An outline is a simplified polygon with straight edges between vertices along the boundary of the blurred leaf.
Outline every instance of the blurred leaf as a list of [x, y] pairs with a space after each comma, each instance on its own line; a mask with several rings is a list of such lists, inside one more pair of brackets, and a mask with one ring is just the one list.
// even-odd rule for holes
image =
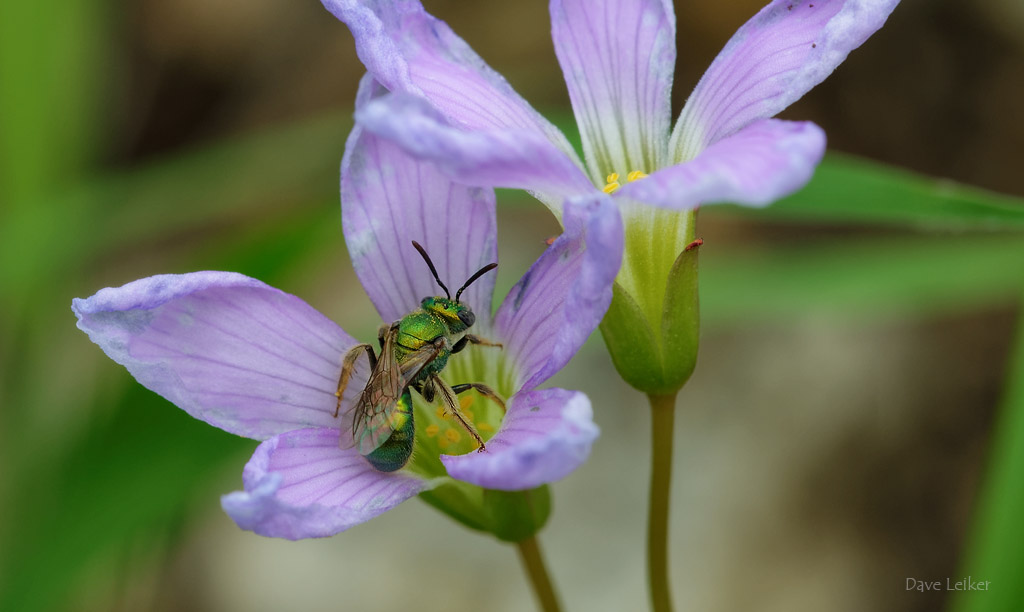
[[[97, 401], [114, 400], [116, 406], [106, 419], [94, 423], [93, 427], [74, 447], [66, 449], [64, 462], [24, 477], [31, 489], [20, 493], [24, 502], [10, 518], [18, 524], [3, 553], [18, 562], [9, 564], [4, 577], [6, 584], [0, 595], [0, 610], [44, 612], [64, 604], [72, 585], [93, 560], [148, 534], [157, 535], [187, 511], [197, 489], [207, 485], [225, 460], [236, 460], [240, 470], [246, 451], [254, 449], [256, 442], [226, 434], [194, 419], [155, 394], [135, 384], [129, 384], [121, 398], [98, 397]], [[204, 506], [216, 504], [216, 499], [204, 500]]]
[[0, 2], [0, 194], [4, 218], [0, 226], [0, 261], [18, 263], [0, 266], [0, 306], [18, 310], [33, 273], [49, 263], [48, 252], [74, 232], [83, 233], [83, 227], [74, 216], [51, 204], [55, 194], [64, 192], [69, 186], [81, 180], [101, 146], [96, 137], [103, 132], [100, 102], [108, 89], [109, 21], [105, 19], [109, 4], [103, 0], [65, 0], [56, 5], [27, 2]]
[[1008, 385], [1001, 410], [995, 421], [988, 467], [976, 507], [972, 532], [960, 579], [969, 575], [973, 581], [990, 581], [988, 591], [956, 592], [952, 608], [957, 612], [1016, 612], [1024, 608], [1024, 536], [1024, 458], [1024, 317], [1019, 317], [1016, 343], [1007, 379]]
[[[243, 223], [263, 211], [319, 206], [324, 202], [339, 202], [339, 169], [346, 139], [352, 124], [350, 112], [327, 114], [237, 137], [128, 172], [103, 178], [82, 190], [75, 197], [85, 197], [95, 208], [106, 207], [113, 210], [92, 242], [99, 245], [124, 236], [143, 241], [153, 236], [218, 223]], [[330, 212], [339, 212], [336, 205]]]
[[86, 257], [116, 250], [130, 244], [144, 244], [155, 239], [205, 228], [244, 223], [267, 211], [295, 211], [338, 199], [338, 169], [351, 119], [346, 115], [332, 114], [247, 135], [135, 169], [98, 178], [40, 203], [35, 212], [0, 228], [0, 256], [9, 261], [22, 261], [22, 265], [0, 267], [0, 286], [14, 293], [27, 293], [33, 284], [47, 284], [50, 278], [75, 273]]
[[[900, 225], [926, 229], [975, 230], [1024, 229], [1024, 200], [945, 180], [926, 177], [895, 167], [847, 155], [829, 152], [808, 185], [797, 193], [763, 209], [742, 209], [744, 213], [758, 218], [856, 224]], [[739, 207], [728, 207], [736, 211]]]
[[0, 194], [8, 205], [26, 206], [38, 195], [77, 178], [97, 148], [99, 101], [106, 89], [108, 29], [104, 18], [108, 3], [98, 0], [64, 0], [59, 6], [22, 2], [0, 2], [0, 114]]
[[769, 320], [790, 319], [815, 311], [865, 318], [889, 318], [943, 314], [999, 302], [1013, 302], [1024, 270], [1024, 236], [987, 236], [980, 238], [934, 238], [914, 237], [861, 239], [817, 245], [778, 244], [765, 251], [719, 253], [711, 240], [701, 246], [701, 315], [706, 327], [753, 325]]

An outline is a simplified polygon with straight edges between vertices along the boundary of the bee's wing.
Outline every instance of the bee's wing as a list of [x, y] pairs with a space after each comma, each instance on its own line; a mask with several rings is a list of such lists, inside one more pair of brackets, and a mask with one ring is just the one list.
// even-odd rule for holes
[[363, 390], [355, 403], [351, 422], [352, 444], [343, 446], [355, 446], [361, 454], [365, 455], [370, 453], [386, 441], [393, 431], [388, 416], [394, 409], [403, 391], [400, 371], [394, 349], [397, 328], [393, 327], [386, 333], [380, 354]]
[[441, 350], [431, 344], [408, 355], [399, 363], [394, 350], [397, 328], [392, 328], [387, 333], [376, 365], [370, 375], [366, 385], [355, 406], [352, 424], [352, 442], [360, 454], [367, 455], [382, 445], [390, 436], [395, 428], [395, 422], [391, 417], [405, 389], [416, 377], [421, 369], [435, 359]]
[[400, 362], [399, 366], [401, 373], [403, 383], [403, 387], [408, 386], [418, 375], [422, 369], [428, 365], [440, 354], [442, 347], [431, 344], [429, 344], [408, 355]]

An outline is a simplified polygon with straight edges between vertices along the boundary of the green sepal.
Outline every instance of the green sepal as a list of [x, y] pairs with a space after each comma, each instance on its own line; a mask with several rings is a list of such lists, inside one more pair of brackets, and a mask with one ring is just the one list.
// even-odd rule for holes
[[[614, 365], [622, 378], [633, 387], [647, 394], [662, 395], [674, 394], [688, 381], [695, 367], [699, 338], [698, 269], [697, 246], [679, 253], [666, 279], [666, 291], [661, 309], [661, 321], [651, 322], [634, 298], [617, 283], [613, 287], [613, 298], [600, 328]], [[657, 329], [661, 332], [656, 337], [652, 329]]]
[[695, 368], [699, 344], [699, 322], [698, 263], [699, 242], [687, 248], [678, 256], [668, 277], [662, 319], [662, 350], [665, 376], [663, 393], [674, 393], [688, 381]]
[[616, 282], [613, 286], [613, 295], [611, 303], [600, 325], [600, 329], [613, 363], [622, 378], [631, 386], [642, 391], [660, 387], [664, 377], [657, 341], [647, 318], [634, 298]]
[[519, 542], [534, 536], [546, 523], [551, 511], [551, 495], [547, 484], [533, 489], [521, 491], [501, 491], [489, 489], [483, 489], [483, 504], [491, 523], [491, 531], [498, 539], [509, 542]]
[[449, 481], [434, 488], [419, 493], [420, 499], [470, 529], [487, 532], [491, 531], [489, 523], [484, 515], [480, 510], [483, 506], [483, 489], [470, 484], [452, 479], [445, 479]]
[[468, 528], [491, 534], [503, 541], [518, 542], [533, 536], [545, 525], [551, 510], [551, 496], [547, 485], [524, 491], [500, 491], [488, 489], [447, 478], [445, 483], [432, 489], [421, 492], [418, 496], [425, 502]]

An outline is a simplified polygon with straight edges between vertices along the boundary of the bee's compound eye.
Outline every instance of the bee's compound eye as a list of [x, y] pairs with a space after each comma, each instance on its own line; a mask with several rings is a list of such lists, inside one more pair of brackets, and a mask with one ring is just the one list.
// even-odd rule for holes
[[475, 322], [475, 315], [470, 309], [466, 309], [458, 312], [459, 319], [468, 327], [472, 326]]
[[429, 302], [432, 298], [429, 296], [428, 296], [421, 299], [421, 305], [424, 305]]

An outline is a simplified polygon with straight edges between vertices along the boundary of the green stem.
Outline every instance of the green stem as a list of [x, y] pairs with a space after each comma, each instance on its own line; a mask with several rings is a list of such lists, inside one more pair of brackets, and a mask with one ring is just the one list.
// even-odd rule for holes
[[521, 560], [530, 580], [531, 585], [540, 605], [540, 609], [544, 612], [559, 612], [561, 608], [543, 559], [539, 544], [535, 535], [517, 543], [517, 548]]
[[673, 424], [676, 393], [668, 395], [648, 395], [652, 412], [652, 464], [648, 520], [647, 565], [652, 612], [671, 612], [672, 608], [668, 566], [669, 509], [671, 493], [671, 472], [673, 441]]

